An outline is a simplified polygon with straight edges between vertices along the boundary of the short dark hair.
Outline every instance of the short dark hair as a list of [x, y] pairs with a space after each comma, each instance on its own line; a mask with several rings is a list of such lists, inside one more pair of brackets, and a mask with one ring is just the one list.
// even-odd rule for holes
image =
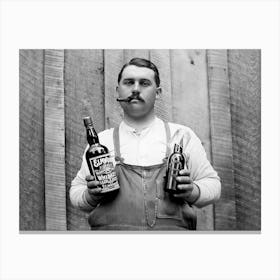
[[129, 62], [124, 65], [123, 66], [118, 76], [118, 83], [119, 83], [122, 77], [122, 74], [124, 70], [127, 66], [132, 65], [139, 67], [143, 67], [148, 68], [154, 71], [154, 77], [156, 85], [158, 88], [160, 85], [160, 81], [159, 72], [156, 66], [150, 61], [146, 59], [142, 58], [132, 58]]

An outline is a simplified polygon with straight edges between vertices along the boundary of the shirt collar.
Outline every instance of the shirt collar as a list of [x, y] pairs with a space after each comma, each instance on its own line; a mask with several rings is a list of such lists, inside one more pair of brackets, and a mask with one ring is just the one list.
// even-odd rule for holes
[[[136, 129], [133, 127], [129, 125], [123, 121], [122, 121], [120, 125], [120, 128], [125, 131], [129, 133], [133, 133], [133, 134], [137, 133]], [[159, 118], [155, 117], [153, 121], [146, 127], [140, 131], [140, 134], [146, 134], [144, 133], [150, 131], [150, 129], [154, 127], [160, 120]]]

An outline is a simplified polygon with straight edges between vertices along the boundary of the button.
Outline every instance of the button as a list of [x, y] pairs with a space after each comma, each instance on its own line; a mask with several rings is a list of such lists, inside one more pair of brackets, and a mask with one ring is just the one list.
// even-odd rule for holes
[[132, 132], [138, 136], [140, 136], [141, 132], [139, 131], [134, 130], [134, 131]]

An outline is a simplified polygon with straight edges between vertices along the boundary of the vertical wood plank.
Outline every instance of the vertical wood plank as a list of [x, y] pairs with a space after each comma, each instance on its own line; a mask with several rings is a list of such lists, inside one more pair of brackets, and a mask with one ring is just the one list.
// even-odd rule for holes
[[[188, 126], [196, 133], [201, 140], [206, 151], [208, 158], [211, 162], [210, 132], [209, 115], [209, 106], [207, 73], [206, 54], [205, 50], [171, 50], [172, 88], [172, 110], [174, 122]], [[198, 230], [213, 230], [213, 206], [211, 205], [197, 210], [198, 216]]]
[[44, 90], [43, 86], [44, 60], [44, 55], [43, 50], [26, 50], [24, 49], [19, 51], [19, 99], [20, 103], [19, 110], [19, 118], [20, 125], [19, 129], [20, 175], [19, 179], [20, 189], [20, 224], [19, 226], [20, 230], [45, 230], [45, 210], [44, 165], [44, 114]]
[[222, 193], [220, 201], [215, 206], [215, 230], [232, 230], [236, 229], [236, 211], [234, 185], [233, 168], [232, 141], [230, 104], [229, 81], [228, 75], [227, 52], [226, 50], [207, 50], [208, 70], [208, 80], [209, 86], [210, 108], [211, 132], [213, 165], [222, 180]]
[[157, 67], [159, 71], [160, 77], [161, 82], [162, 94], [159, 99], [156, 100], [155, 107], [155, 112], [157, 116], [166, 121], [172, 121], [172, 105], [171, 107], [172, 102], [171, 81], [171, 73], [170, 58], [170, 54], [169, 50], [152, 49], [151, 51], [150, 49], [150, 59]]
[[68, 230], [89, 230], [86, 214], [79, 210], [73, 207], [68, 196], [71, 182], [76, 175], [81, 165], [83, 152], [87, 144], [85, 130], [82, 119], [83, 117], [88, 115], [92, 117], [97, 132], [104, 130], [105, 125], [104, 112], [104, 76], [103, 51], [99, 49], [97, 50], [65, 50], [65, 73], [64, 77], [65, 89], [65, 100], [66, 152], [66, 174], [67, 196], [67, 226]]
[[233, 146], [234, 181], [235, 189], [237, 230], [261, 230], [261, 83], [261, 73], [260, 69], [261, 57], [260, 50], [229, 50], [228, 57], [228, 63], [230, 83], [231, 111]]
[[118, 75], [124, 63], [124, 51], [118, 49], [112, 50], [106, 49], [104, 55], [104, 70], [105, 92], [105, 128], [109, 128], [117, 126], [123, 118], [123, 114], [122, 109], [118, 102], [115, 100], [118, 96], [116, 92], [117, 80]]
[[64, 50], [45, 50], [44, 86], [45, 90], [45, 121], [44, 125], [45, 139], [44, 143], [45, 151], [45, 194], [46, 216], [46, 230], [66, 230], [66, 198], [65, 175], [65, 134], [64, 111], [64, 82], [63, 78], [64, 64]]
[[125, 49], [124, 52], [124, 63], [125, 63], [129, 62], [132, 58], [136, 57], [140, 58], [149, 59], [150, 55], [150, 53], [148, 49]]

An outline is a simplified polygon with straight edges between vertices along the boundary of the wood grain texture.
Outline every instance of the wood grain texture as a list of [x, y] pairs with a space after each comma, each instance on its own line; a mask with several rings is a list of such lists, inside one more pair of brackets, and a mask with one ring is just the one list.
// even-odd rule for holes
[[[209, 113], [209, 102], [208, 98], [206, 54], [205, 50], [171, 50], [172, 103], [172, 107], [173, 121], [177, 123], [185, 125], [191, 128], [198, 136], [201, 140], [206, 151], [209, 160], [211, 160], [210, 134]], [[198, 215], [198, 230], [213, 230], [213, 208], [211, 205], [201, 209], [197, 209]]]
[[107, 49], [104, 53], [104, 74], [105, 96], [105, 127], [107, 128], [116, 127], [120, 123], [123, 118], [123, 114], [122, 109], [118, 102], [115, 100], [118, 96], [116, 91], [117, 81], [118, 75], [124, 63], [124, 51], [116, 49], [112, 50]]
[[233, 135], [233, 164], [236, 207], [237, 225], [238, 230], [261, 230], [261, 75], [260, 71], [261, 55], [260, 50], [229, 50], [228, 58], [229, 64], [230, 89], [231, 101], [232, 137]]
[[19, 50], [19, 99], [20, 103], [19, 112], [19, 158], [20, 162], [19, 171], [20, 175], [19, 179], [20, 207], [20, 214], [19, 226], [20, 230], [45, 230], [45, 221], [44, 166], [44, 109], [44, 96], [43, 79], [44, 61], [43, 50]]
[[86, 134], [82, 118], [88, 115], [92, 117], [96, 131], [99, 132], [105, 129], [104, 96], [104, 75], [103, 54], [103, 50], [65, 50], [65, 74], [64, 78], [65, 86], [65, 114], [66, 164], [65, 162], [66, 170], [67, 200], [67, 226], [68, 230], [88, 230], [89, 226], [86, 218], [86, 214], [74, 208], [69, 199], [69, 191], [72, 181], [80, 168], [82, 160], [82, 156], [87, 144], [86, 138]]
[[222, 193], [220, 201], [215, 206], [215, 230], [232, 230], [236, 229], [236, 211], [234, 185], [233, 168], [232, 142], [231, 125], [230, 99], [227, 57], [227, 50], [210, 50], [207, 52], [208, 68], [208, 79], [210, 103], [211, 134], [212, 154], [213, 165], [221, 179], [222, 185]]
[[130, 62], [129, 61], [133, 58], [137, 57], [139, 58], [150, 59], [150, 53], [148, 49], [124, 49], [124, 63]]
[[170, 54], [170, 50], [151, 49], [150, 52], [150, 60], [158, 67], [161, 83], [162, 93], [160, 97], [156, 100], [155, 107], [155, 112], [158, 117], [166, 121], [172, 121], [172, 100], [171, 81], [171, 77]]
[[45, 104], [44, 108], [45, 112], [44, 133], [45, 139], [44, 143], [45, 151], [45, 194], [46, 216], [46, 230], [66, 230], [66, 198], [65, 175], [65, 133], [64, 110], [64, 50], [45, 50], [44, 86], [45, 92]]

